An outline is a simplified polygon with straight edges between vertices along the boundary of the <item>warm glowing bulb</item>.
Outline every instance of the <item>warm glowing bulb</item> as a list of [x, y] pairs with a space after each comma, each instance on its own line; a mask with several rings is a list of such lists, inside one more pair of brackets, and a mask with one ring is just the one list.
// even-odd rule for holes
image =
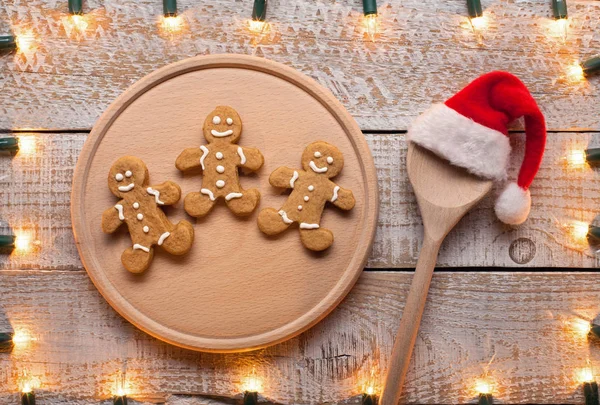
[[23, 331], [16, 331], [13, 336], [12, 340], [15, 345], [25, 345], [27, 344], [33, 340], [32, 338], [27, 332]]
[[33, 51], [35, 47], [35, 37], [31, 31], [26, 31], [17, 35], [16, 38], [17, 45], [19, 52], [26, 53]]
[[76, 29], [80, 31], [84, 31], [87, 29], [88, 25], [86, 18], [82, 15], [72, 15], [71, 18], [73, 25]]
[[31, 236], [28, 232], [22, 231], [15, 231], [15, 248], [17, 252], [23, 253], [28, 252], [31, 248], [32, 237]]
[[569, 165], [575, 167], [579, 167], [585, 165], [586, 161], [586, 154], [584, 150], [582, 150], [574, 149], [569, 152], [566, 157], [567, 161]]
[[592, 382], [594, 379], [593, 373], [590, 366], [585, 368], [578, 371], [578, 379], [580, 383]]
[[591, 329], [591, 323], [583, 319], [579, 318], [575, 319], [571, 323], [573, 329], [576, 333], [586, 336], [584, 335], [590, 334], [589, 333]]
[[480, 30], [484, 29], [487, 25], [487, 20], [485, 16], [481, 16], [479, 17], [475, 17], [470, 19], [470, 22], [474, 30]]
[[176, 32], [182, 29], [182, 23], [183, 22], [181, 16], [165, 16], [162, 20], [162, 26], [165, 31], [170, 32]]
[[266, 33], [270, 31], [270, 24], [264, 21], [256, 20], [249, 20], [248, 22], [248, 26], [250, 31], [258, 34]]
[[18, 381], [18, 383], [21, 393], [25, 394], [33, 392], [33, 390], [40, 387], [41, 385], [39, 378], [30, 376], [27, 371], [24, 371]]
[[262, 380], [256, 376], [256, 371], [253, 367], [252, 373], [248, 376], [246, 378], [243, 384], [243, 391], [248, 392], [261, 392], [262, 390]]
[[368, 385], [365, 391], [366, 394], [369, 395], [373, 395], [375, 393], [375, 389], [374, 387], [370, 385], [369, 387]]
[[364, 22], [367, 33], [372, 42], [373, 41], [374, 41], [377, 33], [378, 31], [378, 21], [377, 14], [369, 14], [364, 17]]
[[25, 155], [32, 154], [35, 152], [36, 148], [36, 138], [33, 136], [20, 136], [19, 139], [19, 153]]
[[567, 228], [572, 238], [578, 241], [585, 240], [588, 234], [589, 230], [589, 226], [587, 223], [580, 221], [574, 221], [568, 225], [567, 224]]
[[564, 18], [562, 18], [555, 21], [555, 29], [557, 34], [561, 36], [562, 36], [563, 40], [566, 40], [567, 36], [568, 28], [568, 19]]
[[574, 82], [579, 82], [583, 81], [585, 77], [584, 72], [582, 67], [578, 62], [574, 64], [567, 67], [567, 77], [569, 81]]
[[482, 394], [486, 395], [491, 393], [492, 389], [490, 382], [482, 379], [478, 380], [477, 381], [475, 387], [476, 391], [480, 394]]

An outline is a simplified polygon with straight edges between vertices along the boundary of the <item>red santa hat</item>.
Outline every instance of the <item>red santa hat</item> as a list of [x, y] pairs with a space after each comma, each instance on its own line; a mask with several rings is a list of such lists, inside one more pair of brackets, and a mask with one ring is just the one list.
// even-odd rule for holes
[[525, 121], [526, 131], [525, 154], [516, 183], [509, 183], [497, 199], [495, 207], [496, 214], [502, 222], [515, 225], [525, 222], [529, 213], [531, 204], [529, 188], [540, 166], [546, 142], [546, 131], [544, 117], [525, 85], [515, 76], [509, 73], [497, 71], [488, 73], [476, 79], [444, 103], [434, 105], [415, 120], [408, 131], [408, 139], [476, 175], [487, 179], [498, 180], [505, 179], [511, 149], [508, 137], [508, 124], [523, 115]]

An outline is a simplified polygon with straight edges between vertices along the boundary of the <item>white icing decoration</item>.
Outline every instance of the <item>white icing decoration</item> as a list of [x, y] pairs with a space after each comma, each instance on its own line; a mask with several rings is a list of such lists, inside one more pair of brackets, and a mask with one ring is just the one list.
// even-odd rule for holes
[[224, 157], [222, 152], [216, 152], [216, 158], [219, 160], [223, 159], [223, 157]]
[[132, 176], [132, 172], [128, 170], [125, 172], [125, 176], [129, 178]]
[[217, 131], [214, 129], [212, 129], [211, 132], [212, 135], [216, 137], [225, 137], [230, 135], [233, 134], [233, 130], [229, 130], [222, 132]]
[[301, 228], [299, 229], [317, 229], [319, 228], [319, 224], [301, 223], [299, 227]]
[[138, 202], [134, 202], [133, 204], [133, 208], [135, 209], [139, 209], [139, 205], [140, 206]]
[[327, 167], [323, 167], [321, 168], [317, 167], [314, 161], [310, 161], [309, 165], [312, 170], [317, 173], [323, 173], [327, 172], [328, 168]]
[[160, 205], [164, 205], [164, 202], [159, 199], [160, 197], [160, 193], [158, 190], [154, 190], [152, 187], [148, 187], [147, 190], [148, 194], [153, 195], [154, 195], [155, 199], [155, 202]]
[[309, 191], [312, 191], [316, 188], [312, 185], [309, 185], [308, 188]]
[[137, 215], [137, 219], [141, 221], [142, 219], [143, 221], [143, 216], [144, 218], [143, 214], [139, 213]]
[[300, 205], [297, 207], [298, 211], [300, 211], [304, 208], [302, 207], [304, 206]]
[[209, 189], [203, 188], [199, 191], [203, 194], [208, 195], [211, 201], [214, 201], [215, 199], [214, 194]]
[[293, 174], [292, 178], [290, 180], [290, 184], [291, 188], [294, 188], [295, 181], [298, 179], [299, 175], [297, 171], [294, 171]]
[[120, 186], [118, 187], [119, 191], [126, 192], [127, 192], [133, 189], [135, 185], [134, 183], [130, 183], [129, 185], [125, 186]]
[[227, 118], [226, 121], [228, 125], [232, 125], [233, 123], [233, 119], [231, 118]]
[[214, 116], [212, 120], [213, 124], [217, 125], [221, 123], [221, 118], [218, 116]]
[[335, 202], [338, 198], [338, 192], [340, 188], [339, 186], [335, 186], [333, 190], [333, 198], [332, 196], [331, 202]]
[[230, 201], [232, 199], [236, 198], [240, 198], [244, 195], [241, 193], [231, 192], [233, 193], [229, 193], [225, 198], [226, 201]]
[[201, 144], [200, 148], [203, 152], [203, 154], [200, 158], [200, 163], [203, 171], [205, 169], [204, 162], [205, 159], [209, 152], [208, 148], [206, 146], [202, 145]]
[[216, 185], [217, 188], [223, 188], [225, 185], [225, 181], [221, 180], [217, 180]]
[[314, 153], [314, 157], [316, 158], [320, 158], [322, 156], [320, 152], [319, 153], [318, 151]]
[[223, 173], [225, 170], [224, 166], [220, 165], [219, 164], [216, 168], [216, 171], [219, 173]]
[[148, 226], [144, 226], [143, 229], [144, 233], [148, 233], [149, 232], [149, 228]]
[[309, 201], [309, 196], [304, 196], [304, 201], [307, 202]]
[[242, 165], [246, 163], [246, 158], [243, 152], [243, 151], [242, 147], [239, 147], [238, 145], [237, 152], [241, 159], [241, 163]]
[[293, 221], [289, 219], [285, 211], [284, 210], [280, 210], [278, 213], [282, 218], [284, 223], [289, 224], [293, 223]]
[[328, 164], [332, 164], [334, 160], [333, 157], [329, 156], [328, 158], [327, 156], [327, 162]]
[[116, 204], [115, 207], [116, 208], [118, 212], [119, 218], [121, 221], [125, 220], [125, 218], [123, 212], [123, 206], [120, 204]]
[[162, 245], [164, 241], [170, 234], [169, 232], [165, 232], [160, 236], [158, 242], [156, 243], [160, 246]]
[[148, 253], [150, 252], [150, 249], [146, 247], [139, 244], [134, 244], [133, 247], [134, 251], [135, 250], [137, 249], [142, 250]]
[[124, 178], [123, 174], [119, 173], [118, 172], [115, 176], [115, 179], [118, 181], [122, 181]]

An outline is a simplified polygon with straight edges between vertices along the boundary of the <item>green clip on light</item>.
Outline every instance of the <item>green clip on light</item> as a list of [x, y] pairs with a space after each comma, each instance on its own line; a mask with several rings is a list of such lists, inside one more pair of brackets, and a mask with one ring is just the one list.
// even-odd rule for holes
[[368, 36], [373, 42], [377, 33], [377, 16], [378, 16], [376, 0], [363, 0], [363, 13]]
[[478, 401], [478, 405], [493, 405], [493, 398], [492, 394], [486, 393], [480, 393], [479, 396]]
[[566, 19], [568, 18], [567, 5], [566, 0], [552, 0], [552, 2], [553, 16], [555, 20]]
[[589, 76], [593, 74], [598, 73], [600, 72], [600, 56], [597, 56], [587, 60], [581, 64], [582, 69], [585, 76]]
[[585, 400], [585, 405], [599, 405], [598, 384], [594, 381], [585, 381], [583, 385]]
[[175, 0], [163, 0], [163, 11], [164, 17], [176, 17], [177, 15], [177, 1]]
[[70, 14], [73, 15], [83, 15], [83, 8], [82, 4], [83, 0], [68, 0], [68, 9]]
[[0, 51], [5, 50], [15, 50], [17, 47], [16, 37], [13, 35], [1, 35], [0, 38]]
[[13, 235], [0, 235], [0, 248], [4, 248], [13, 249], [15, 248], [16, 237]]
[[252, 13], [252, 21], [257, 21], [264, 22], [266, 19], [267, 5], [267, 1], [265, 0], [255, 0], [254, 3]]
[[373, 394], [364, 393], [362, 396], [361, 403], [361, 405], [378, 405], [378, 399], [377, 395]]
[[12, 351], [13, 347], [14, 347], [13, 338], [14, 334], [10, 332], [2, 332], [4, 333], [0, 333], [0, 353], [6, 353]]
[[10, 137], [8, 138], [0, 138], [0, 151], [5, 151], [10, 153], [14, 155], [15, 154], [19, 151], [19, 145], [18, 138], [14, 137]]
[[468, 16], [471, 20], [472, 19], [484, 16], [483, 15], [483, 13], [481, 4], [480, 0], [467, 0], [467, 4]]
[[35, 398], [35, 394], [32, 390], [27, 392], [23, 392], [19, 395], [21, 395], [21, 405], [35, 405], [36, 403]]

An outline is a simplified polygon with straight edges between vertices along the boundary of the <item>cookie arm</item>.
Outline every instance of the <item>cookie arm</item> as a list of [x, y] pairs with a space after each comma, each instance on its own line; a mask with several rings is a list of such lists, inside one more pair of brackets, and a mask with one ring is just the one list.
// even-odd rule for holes
[[344, 189], [336, 185], [334, 185], [332, 192], [332, 196], [330, 200], [334, 205], [341, 209], [346, 210], [350, 210], [354, 207], [355, 203], [355, 199], [351, 190]]
[[171, 181], [167, 181], [160, 184], [153, 186], [148, 186], [146, 190], [149, 194], [154, 196], [155, 202], [159, 205], [170, 205], [174, 204], [180, 200], [181, 194], [181, 190], [179, 186], [175, 183]]
[[103, 232], [108, 234], [116, 231], [121, 225], [124, 221], [121, 202], [112, 207], [105, 210], [102, 215], [102, 228]]
[[264, 158], [261, 152], [256, 148], [252, 148], [242, 147], [238, 146], [237, 151], [240, 157], [241, 161], [240, 166], [249, 170], [254, 171], [258, 170], [262, 166], [264, 162]]
[[175, 165], [180, 171], [185, 171], [193, 169], [201, 166], [201, 158], [204, 154], [201, 148], [192, 147], [186, 149], [178, 156], [176, 160]]
[[272, 172], [269, 178], [270, 184], [275, 187], [288, 188], [293, 188], [295, 180], [298, 178], [299, 173], [293, 169], [286, 167], [280, 167]]

